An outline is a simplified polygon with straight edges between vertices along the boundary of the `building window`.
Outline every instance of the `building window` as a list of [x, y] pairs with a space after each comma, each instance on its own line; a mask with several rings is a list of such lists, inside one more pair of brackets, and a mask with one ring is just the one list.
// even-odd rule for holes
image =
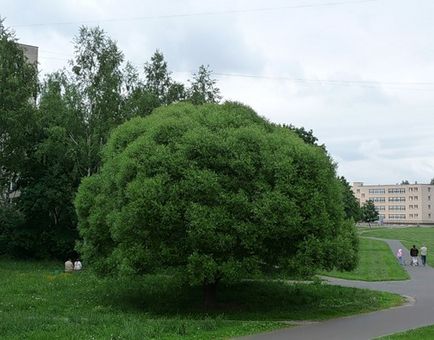
[[431, 209], [431, 205], [428, 205], [428, 209]]
[[392, 205], [387, 208], [390, 210], [406, 210], [405, 207], [405, 205]]
[[429, 200], [431, 200], [431, 196], [429, 194], [428, 199]]
[[409, 214], [409, 218], [413, 218], [413, 214]]
[[431, 187], [428, 187], [428, 192], [432, 191], [431, 190]]
[[385, 202], [385, 197], [371, 197], [373, 198], [370, 198], [368, 199], [374, 202]]
[[418, 205], [414, 205], [414, 209], [418, 209]]
[[405, 188], [389, 188], [388, 191], [388, 193], [405, 193]]
[[431, 218], [431, 213], [428, 213], [428, 217]]
[[414, 200], [418, 200], [418, 196], [414, 196]]
[[418, 218], [418, 214], [414, 214], [414, 217], [417, 218]]
[[375, 209], [378, 211], [384, 211], [385, 210], [385, 206], [380, 206], [382, 205], [378, 206], [375, 206]]
[[406, 219], [406, 215], [404, 214], [389, 214], [389, 219], [395, 219], [399, 220]]
[[385, 193], [385, 189], [369, 189], [369, 194], [383, 194]]
[[414, 190], [416, 192], [419, 190], [417, 189], [419, 188], [415, 187]]
[[360, 189], [357, 189], [357, 193], [360, 193]]
[[[388, 200], [390, 202], [401, 202], [405, 201], [405, 197], [389, 197]], [[411, 199], [411, 196], [410, 197]]]

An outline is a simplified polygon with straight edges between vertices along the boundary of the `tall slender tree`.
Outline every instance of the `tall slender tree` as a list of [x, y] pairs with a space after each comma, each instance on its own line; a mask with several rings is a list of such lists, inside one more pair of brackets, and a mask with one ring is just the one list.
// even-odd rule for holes
[[81, 147], [86, 151], [87, 157], [85, 166], [87, 176], [93, 173], [98, 169], [100, 160], [99, 153], [102, 146], [106, 141], [112, 128], [123, 122], [126, 118], [122, 109], [124, 101], [122, 90], [123, 82], [122, 66], [124, 59], [123, 53], [118, 48], [115, 42], [99, 27], [93, 28], [81, 27], [74, 41], [75, 58], [70, 62], [72, 70], [71, 81], [81, 99], [76, 104], [76, 113], [79, 117], [84, 134]]
[[167, 63], [162, 52], [157, 49], [149, 62], [145, 63], [144, 70], [145, 76], [144, 89], [153, 95], [158, 99], [159, 105], [165, 105], [184, 100], [186, 96], [184, 85], [175, 81], [171, 78], [171, 74], [168, 69]]
[[201, 65], [197, 73], [193, 74], [193, 80], [190, 81], [191, 85], [188, 92], [188, 100], [192, 103], [196, 105], [207, 103], [219, 103], [221, 99], [220, 90], [216, 85], [217, 81], [216, 79], [212, 78], [212, 72], [209, 66]]

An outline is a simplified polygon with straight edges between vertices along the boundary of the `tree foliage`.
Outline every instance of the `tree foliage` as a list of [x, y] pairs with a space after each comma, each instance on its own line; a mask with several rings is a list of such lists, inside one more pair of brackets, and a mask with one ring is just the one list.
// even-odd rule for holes
[[178, 104], [158, 109], [149, 117], [132, 119], [115, 130], [103, 152], [103, 165], [100, 172], [82, 181], [75, 202], [83, 241], [79, 248], [87, 261], [101, 274], [114, 273], [139, 274], [174, 267], [184, 274], [190, 284], [202, 284], [207, 292], [211, 292], [221, 280], [237, 280], [247, 273], [256, 272], [275, 266], [306, 274], [322, 268], [352, 269], [357, 261], [357, 241], [353, 224], [345, 220], [341, 199], [341, 189], [336, 177], [334, 166], [321, 149], [306, 144], [290, 131], [270, 124], [247, 107], [232, 102], [221, 105], [202, 105]]
[[377, 221], [379, 218], [379, 214], [375, 207], [375, 206], [372, 200], [368, 200], [362, 205], [361, 209], [362, 217], [362, 221], [363, 221], [370, 224], [371, 223]]
[[31, 135], [23, 133], [32, 146], [26, 152], [18, 172], [19, 176], [18, 185], [21, 195], [16, 201], [17, 207], [24, 215], [24, 222], [15, 229], [14, 243], [16, 248], [13, 252], [28, 256], [45, 257], [53, 256], [64, 257], [72, 251], [78, 235], [76, 227], [76, 218], [73, 200], [81, 178], [97, 171], [100, 163], [100, 151], [111, 130], [128, 118], [123, 108], [126, 101], [126, 81], [122, 70], [123, 56], [115, 44], [101, 29], [82, 27], [74, 40], [75, 57], [70, 63], [71, 71], [63, 70], [49, 75], [42, 85], [39, 96], [38, 107], [33, 107]]
[[88, 176], [99, 168], [99, 153], [102, 146], [106, 141], [110, 131], [129, 117], [125, 117], [123, 107], [124, 101], [122, 64], [124, 60], [123, 54], [118, 48], [115, 42], [109, 38], [103, 30], [97, 27], [95, 28], [81, 27], [78, 34], [74, 39], [74, 58], [71, 62], [71, 78], [68, 86], [72, 86], [76, 97], [74, 98], [75, 114], [82, 127], [83, 134], [77, 137], [76, 142], [81, 144], [80, 148], [84, 151], [86, 158], [85, 172]]
[[192, 104], [198, 105], [208, 103], [218, 103], [221, 99], [220, 93], [220, 89], [216, 87], [217, 81], [212, 78], [212, 72], [208, 64], [208, 66], [201, 65], [197, 73], [193, 74], [193, 79], [190, 81], [191, 85], [189, 91], [188, 99]]
[[157, 50], [151, 58], [150, 62], [145, 63], [144, 69], [145, 77], [144, 89], [157, 98], [159, 105], [165, 105], [183, 100], [185, 99], [186, 95], [185, 87], [183, 84], [176, 82], [171, 78], [171, 74], [168, 69], [167, 63], [162, 52]]
[[[350, 219], [356, 222], [361, 219], [361, 212], [359, 203], [354, 194], [350, 185], [343, 175], [339, 177], [337, 177], [338, 181], [341, 185], [343, 205], [344, 206], [345, 218]], [[328, 154], [326, 148], [324, 144], [318, 144], [318, 138], [313, 134], [313, 130], [307, 130], [303, 127], [297, 127], [291, 124], [287, 125], [283, 124], [282, 126], [292, 131], [306, 143], [320, 148], [324, 151], [325, 154]], [[331, 157], [329, 156], [331, 161], [332, 161]]]
[[28, 151], [32, 146], [32, 139], [34, 131], [33, 118], [35, 107], [33, 99], [35, 98], [37, 87], [37, 72], [36, 65], [28, 63], [23, 51], [17, 43], [14, 33], [3, 26], [3, 21], [0, 17], [0, 193], [4, 191], [11, 181], [16, 181], [18, 175], [26, 158]]
[[76, 228], [76, 218], [72, 203], [81, 176], [86, 173], [87, 159], [84, 155], [86, 151], [80, 148], [85, 144], [76, 145], [80, 135], [84, 134], [81, 123], [77, 118], [75, 107], [70, 102], [70, 89], [63, 74], [54, 74], [47, 78], [42, 87], [39, 108], [34, 118], [38, 133], [34, 141], [34, 151], [28, 155], [28, 161], [20, 174], [20, 182], [21, 194], [17, 203], [25, 218], [25, 222], [16, 232], [28, 236], [28, 240], [19, 246], [23, 254], [36, 257], [67, 256], [72, 250], [78, 234]]
[[301, 138], [304, 142], [308, 144], [317, 146], [321, 148], [325, 151], [326, 151], [325, 145], [323, 144], [319, 145], [318, 142], [318, 138], [313, 134], [313, 130], [307, 130], [303, 127], [297, 127], [292, 124], [288, 125], [284, 124], [282, 126], [292, 131], [297, 134], [297, 136]]
[[359, 202], [355, 196], [352, 190], [351, 186], [343, 175], [337, 178], [341, 184], [342, 190], [342, 194], [345, 216], [348, 219], [352, 219], [356, 222], [360, 220], [362, 216], [362, 212], [361, 211]]
[[21, 255], [21, 248], [18, 246], [22, 245], [23, 238], [21, 233], [17, 233], [18, 228], [24, 223], [24, 215], [16, 207], [16, 206], [7, 202], [0, 202], [0, 255]]
[[81, 27], [74, 40], [74, 56], [68, 67], [48, 75], [38, 88], [37, 83], [37, 71], [35, 66], [28, 63], [13, 34], [0, 23], [0, 190], [4, 205], [11, 202], [8, 198], [10, 183], [14, 184], [13, 190], [18, 189], [21, 195], [8, 209], [17, 212], [22, 218], [20, 223], [13, 223], [12, 233], [6, 233], [12, 253], [33, 256], [53, 256], [64, 257], [71, 251], [77, 238], [76, 217], [72, 202], [81, 178], [97, 172], [101, 161], [101, 150], [113, 128], [133, 117], [149, 115], [157, 107], [186, 99], [187, 91], [185, 85], [174, 81], [162, 53], [157, 51], [145, 66], [143, 76], [129, 63], [124, 63], [124, 56], [115, 42], [100, 28]]

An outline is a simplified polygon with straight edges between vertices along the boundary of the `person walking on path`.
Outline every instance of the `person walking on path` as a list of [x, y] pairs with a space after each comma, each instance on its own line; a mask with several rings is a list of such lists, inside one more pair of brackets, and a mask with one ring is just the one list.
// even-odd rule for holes
[[410, 255], [412, 259], [411, 264], [413, 266], [417, 266], [418, 264], [418, 257], [419, 251], [414, 244], [413, 246], [410, 250]]
[[426, 260], [427, 252], [427, 248], [424, 244], [420, 249], [420, 253], [423, 266], [426, 266]]
[[403, 252], [401, 248], [399, 248], [396, 254], [398, 260], [401, 266], [402, 265], [404, 264], [403, 261]]

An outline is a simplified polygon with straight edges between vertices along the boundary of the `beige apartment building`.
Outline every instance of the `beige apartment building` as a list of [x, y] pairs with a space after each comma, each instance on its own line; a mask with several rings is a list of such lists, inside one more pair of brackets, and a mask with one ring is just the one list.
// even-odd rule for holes
[[18, 44], [19, 46], [23, 51], [29, 63], [37, 65], [38, 61], [38, 48], [39, 47], [30, 45], [22, 44]]
[[434, 224], [434, 185], [426, 184], [378, 185], [364, 185], [363, 182], [353, 182], [352, 189], [355, 196], [359, 201], [361, 205], [369, 200], [373, 201], [376, 208], [379, 213], [380, 218], [380, 222], [386, 223], [405, 224]]

